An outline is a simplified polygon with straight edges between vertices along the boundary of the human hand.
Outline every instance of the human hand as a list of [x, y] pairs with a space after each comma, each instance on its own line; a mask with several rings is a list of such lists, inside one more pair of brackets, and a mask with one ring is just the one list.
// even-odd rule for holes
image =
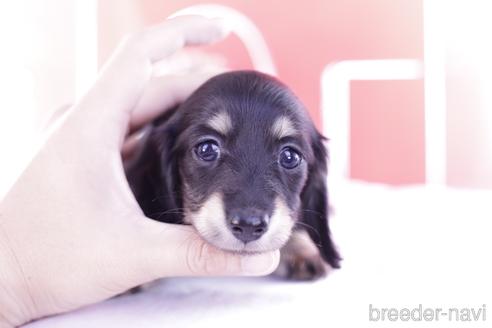
[[206, 44], [221, 39], [225, 33], [220, 21], [191, 16], [172, 19], [128, 38], [122, 43], [88, 93], [63, 116], [44, 144], [0, 205], [0, 327], [16, 326], [36, 318], [68, 311], [112, 297], [133, 287], [161, 277], [217, 275], [261, 275], [271, 273], [278, 263], [279, 252], [248, 256], [226, 253], [204, 242], [191, 227], [161, 223], [145, 218], [130, 190], [124, 174], [120, 153], [129, 127], [138, 127], [185, 98], [207, 78], [206, 74], [156, 78], [151, 77], [155, 66], [186, 45]]

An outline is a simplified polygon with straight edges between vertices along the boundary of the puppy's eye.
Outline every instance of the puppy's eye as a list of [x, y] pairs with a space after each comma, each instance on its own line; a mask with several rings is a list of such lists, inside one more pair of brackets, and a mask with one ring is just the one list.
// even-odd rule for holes
[[292, 169], [298, 166], [301, 162], [302, 158], [300, 154], [296, 151], [290, 147], [286, 147], [282, 149], [282, 150], [279, 157], [279, 162], [281, 166], [287, 169]]
[[218, 144], [214, 141], [212, 140], [208, 140], [197, 145], [195, 149], [195, 152], [198, 157], [202, 160], [210, 162], [210, 161], [214, 161], [219, 157], [220, 151]]

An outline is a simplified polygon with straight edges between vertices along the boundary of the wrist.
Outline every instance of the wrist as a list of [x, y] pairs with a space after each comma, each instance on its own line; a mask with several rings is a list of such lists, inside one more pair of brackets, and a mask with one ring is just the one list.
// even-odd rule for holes
[[29, 321], [32, 319], [32, 314], [28, 305], [31, 303], [26, 281], [21, 269], [16, 260], [16, 256], [8, 244], [8, 240], [6, 235], [2, 229], [0, 215], [0, 328], [5, 328], [16, 327]]

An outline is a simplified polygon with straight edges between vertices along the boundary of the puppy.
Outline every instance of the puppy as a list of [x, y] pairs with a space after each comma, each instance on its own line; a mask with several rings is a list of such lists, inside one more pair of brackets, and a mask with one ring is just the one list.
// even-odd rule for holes
[[223, 250], [242, 253], [257, 253], [281, 248], [281, 263], [275, 274], [289, 279], [312, 280], [325, 275], [329, 266], [339, 268], [340, 257], [331, 239], [328, 222], [327, 167], [327, 153], [323, 143], [324, 139], [316, 129], [298, 98], [284, 85], [272, 77], [253, 71], [237, 71], [219, 75], [208, 80], [183, 103], [154, 121], [140, 152], [133, 161], [127, 164], [126, 172], [131, 188], [145, 215], [152, 219], [168, 223], [191, 224], [206, 241]]

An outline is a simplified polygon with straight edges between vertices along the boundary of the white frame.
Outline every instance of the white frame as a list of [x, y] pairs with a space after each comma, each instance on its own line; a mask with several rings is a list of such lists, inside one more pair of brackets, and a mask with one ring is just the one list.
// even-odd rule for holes
[[227, 6], [211, 4], [205, 4], [203, 5], [196, 5], [184, 8], [172, 14], [168, 17], [173, 17], [185, 15], [199, 15], [211, 18], [215, 18], [219, 17], [223, 19], [234, 34], [236, 34], [245, 46], [250, 57], [254, 68], [259, 71], [275, 76], [277, 76], [277, 70], [267, 44], [263, 35], [254, 22], [241, 12]]
[[330, 150], [330, 185], [339, 185], [348, 182], [350, 169], [350, 82], [357, 80], [416, 80], [422, 78], [422, 66], [420, 61], [411, 59], [391, 59], [387, 60], [358, 60], [342, 61], [325, 66], [321, 75], [321, 98], [322, 120], [324, 133], [330, 140], [329, 144]]

